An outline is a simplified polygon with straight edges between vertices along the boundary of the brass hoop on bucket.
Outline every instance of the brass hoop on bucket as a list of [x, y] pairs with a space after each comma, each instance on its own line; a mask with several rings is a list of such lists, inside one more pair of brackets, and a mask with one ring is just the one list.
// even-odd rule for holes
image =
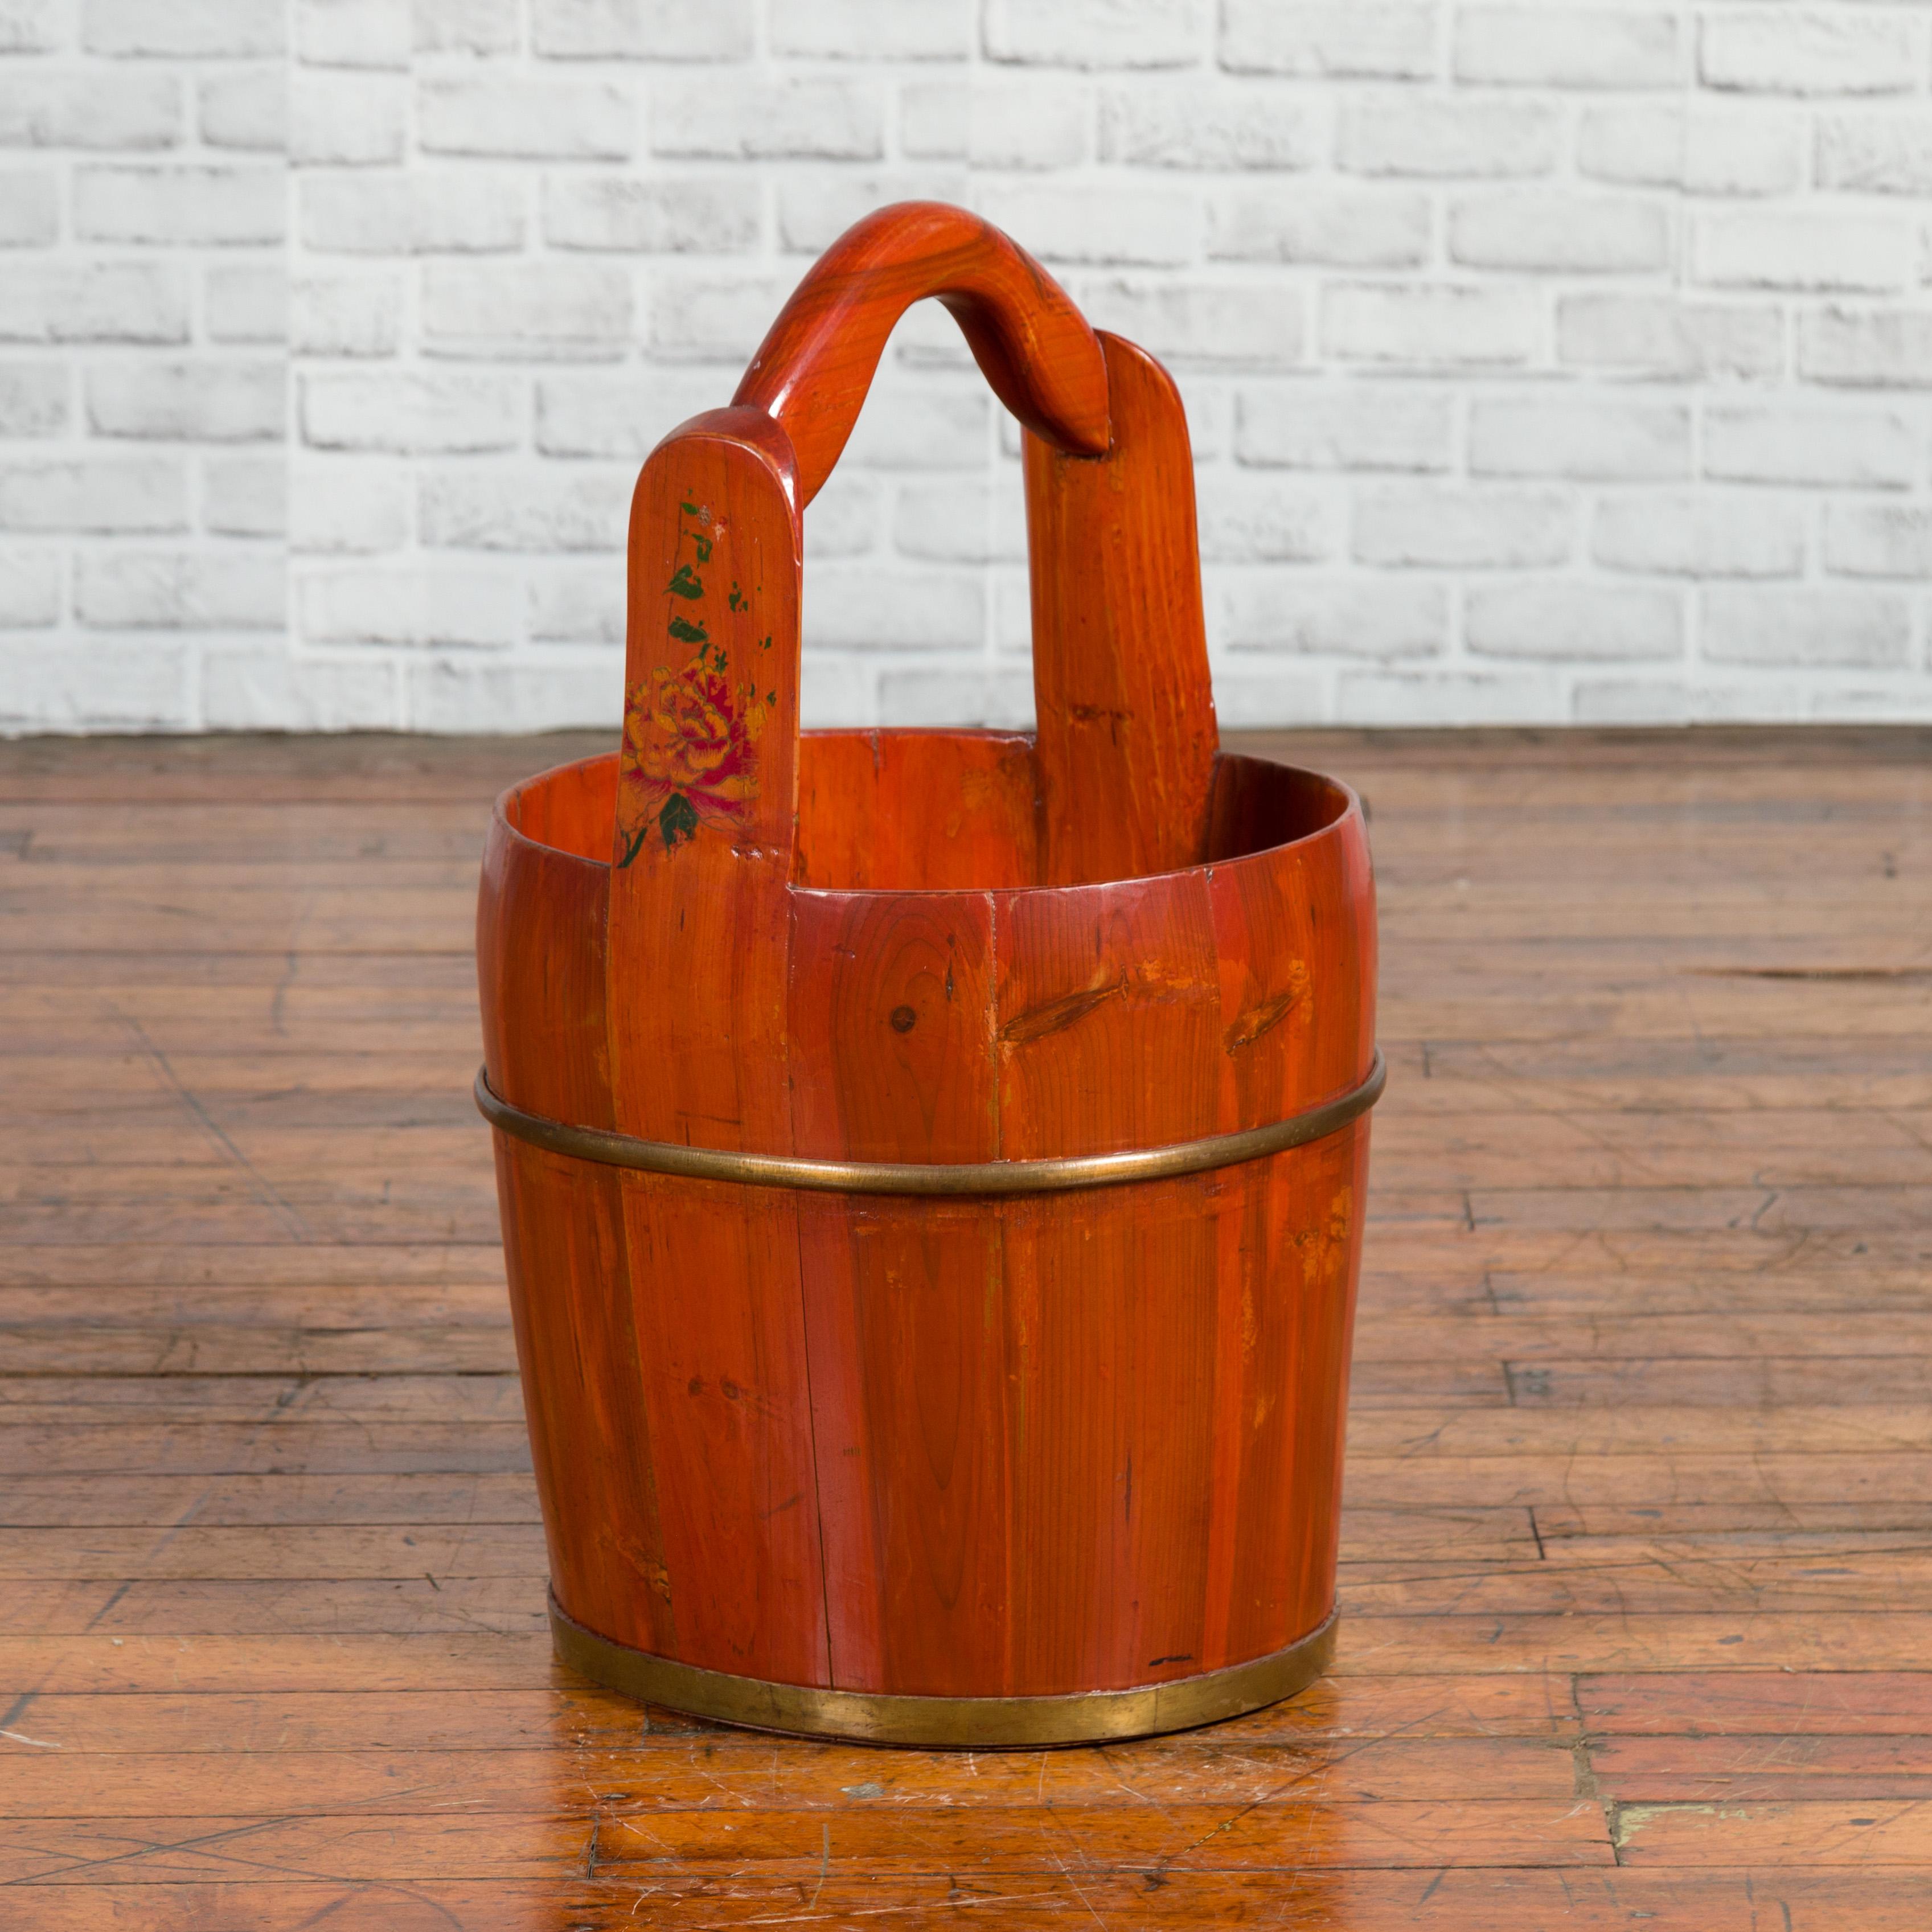
[[806, 1736], [843, 1738], [882, 1744], [958, 1748], [1040, 1748], [1129, 1738], [1186, 1730], [1245, 1714], [1294, 1695], [1324, 1671], [1333, 1652], [1338, 1616], [1334, 1612], [1313, 1631], [1285, 1648], [1234, 1665], [1156, 1684], [1056, 1695], [972, 1696], [904, 1695], [784, 1684], [716, 1672], [634, 1648], [585, 1628], [563, 1610], [552, 1594], [548, 1608], [557, 1655], [572, 1668], [626, 1695], [724, 1724]]
[[477, 1106], [494, 1127], [548, 1152], [625, 1168], [749, 1185], [827, 1192], [932, 1196], [1023, 1196], [1171, 1178], [1263, 1158], [1327, 1137], [1351, 1123], [1375, 1104], [1386, 1084], [1386, 1064], [1378, 1048], [1366, 1078], [1350, 1091], [1273, 1124], [1148, 1149], [1101, 1155], [970, 1163], [932, 1164], [852, 1161], [734, 1151], [663, 1142], [562, 1122], [521, 1110], [497, 1095], [480, 1068], [473, 1087]]

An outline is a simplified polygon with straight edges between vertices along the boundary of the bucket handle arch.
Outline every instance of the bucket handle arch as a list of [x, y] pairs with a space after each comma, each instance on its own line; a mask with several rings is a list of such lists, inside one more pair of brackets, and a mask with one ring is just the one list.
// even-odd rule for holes
[[754, 353], [732, 403], [762, 411], [784, 430], [795, 454], [800, 505], [808, 504], [827, 479], [849, 437], [892, 330], [914, 302], [934, 297], [954, 316], [991, 388], [1027, 429], [1074, 456], [1100, 457], [1108, 447], [1108, 376], [1104, 354], [1094, 332], [1057, 280], [1000, 231], [969, 212], [943, 203], [910, 201], [882, 208], [849, 228], [808, 270]]

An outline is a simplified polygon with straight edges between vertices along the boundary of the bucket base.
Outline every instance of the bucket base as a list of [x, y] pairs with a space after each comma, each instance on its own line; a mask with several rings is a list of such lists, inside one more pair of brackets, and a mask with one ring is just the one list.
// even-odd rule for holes
[[563, 1611], [552, 1594], [548, 1606], [556, 1649], [562, 1660], [586, 1676], [628, 1696], [727, 1725], [808, 1737], [839, 1738], [890, 1745], [968, 1748], [1046, 1747], [1125, 1738], [1186, 1730], [1244, 1714], [1293, 1696], [1322, 1673], [1333, 1654], [1337, 1614], [1286, 1648], [1221, 1670], [1141, 1688], [1056, 1695], [975, 1697], [902, 1695], [795, 1685], [715, 1672], [632, 1648], [589, 1630]]

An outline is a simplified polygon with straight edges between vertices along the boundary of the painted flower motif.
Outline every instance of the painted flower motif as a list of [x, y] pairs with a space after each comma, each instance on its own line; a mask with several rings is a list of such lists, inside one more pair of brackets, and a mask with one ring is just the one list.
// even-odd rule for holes
[[628, 694], [623, 769], [624, 816], [632, 855], [653, 824], [662, 832], [667, 849], [693, 835], [701, 823], [736, 821], [742, 804], [758, 795], [752, 748], [764, 722], [764, 707], [755, 702], [743, 706], [707, 644], [684, 667], [658, 666], [650, 674], [647, 686], [634, 687]]
[[[709, 564], [726, 530], [707, 508], [688, 497], [681, 501], [673, 571], [665, 585], [668, 634], [675, 643], [698, 646], [684, 665], [658, 664], [628, 692], [618, 805], [621, 868], [634, 862], [655, 826], [668, 852], [693, 837], [704, 823], [741, 823], [742, 807], [760, 793], [754, 746], [777, 699], [775, 690], [760, 694], [754, 680], [731, 684], [725, 645], [712, 641], [702, 615], [707, 588], [698, 567]], [[726, 604], [734, 614], [748, 612], [751, 606], [734, 581]], [[679, 560], [688, 542], [697, 562]], [[771, 646], [769, 634], [758, 641], [761, 652]]]
[[[644, 744], [639, 748], [640, 766], [647, 778], [661, 779], [679, 787], [698, 785], [710, 778], [733, 755], [732, 719], [717, 704], [706, 687], [712, 681], [694, 664], [680, 672], [667, 666], [655, 669]], [[734, 797], [747, 795], [735, 788], [724, 795]]]

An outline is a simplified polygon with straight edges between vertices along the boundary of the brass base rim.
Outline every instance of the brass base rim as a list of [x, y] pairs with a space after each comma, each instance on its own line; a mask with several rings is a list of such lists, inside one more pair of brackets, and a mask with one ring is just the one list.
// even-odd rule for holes
[[1069, 1694], [984, 1697], [916, 1696], [801, 1686], [712, 1671], [633, 1648], [587, 1629], [564, 1611], [552, 1593], [548, 1603], [555, 1648], [562, 1662], [598, 1682], [632, 1697], [728, 1726], [796, 1736], [924, 1748], [976, 1749], [1072, 1745], [1159, 1735], [1196, 1728], [1259, 1710], [1298, 1694], [1324, 1671], [1332, 1656], [1339, 1613], [1333, 1612], [1317, 1629], [1285, 1648], [1244, 1663], [1156, 1684]]

